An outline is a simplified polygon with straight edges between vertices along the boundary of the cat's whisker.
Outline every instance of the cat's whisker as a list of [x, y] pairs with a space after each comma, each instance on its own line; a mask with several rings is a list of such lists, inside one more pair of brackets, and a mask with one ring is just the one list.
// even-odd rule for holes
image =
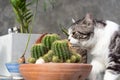
[[75, 23], [76, 22], [75, 19], [72, 18], [72, 22]]

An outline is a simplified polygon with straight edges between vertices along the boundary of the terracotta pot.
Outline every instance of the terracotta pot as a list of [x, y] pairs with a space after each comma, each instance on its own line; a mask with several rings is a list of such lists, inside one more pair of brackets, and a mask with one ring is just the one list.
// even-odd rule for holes
[[25, 80], [84, 80], [89, 74], [91, 70], [92, 66], [88, 64], [84, 64], [72, 63], [45, 63], [43, 64], [21, 64], [20, 67], [20, 71], [23, 76]]

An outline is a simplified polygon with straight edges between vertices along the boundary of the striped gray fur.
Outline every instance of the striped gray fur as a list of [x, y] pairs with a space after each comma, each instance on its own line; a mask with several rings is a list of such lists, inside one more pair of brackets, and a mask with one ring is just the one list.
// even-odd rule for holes
[[108, 67], [107, 68], [107, 69], [112, 71], [114, 73], [120, 74], [120, 28], [119, 31], [116, 31], [113, 36], [111, 40], [109, 48], [110, 50], [109, 58], [110, 58]]

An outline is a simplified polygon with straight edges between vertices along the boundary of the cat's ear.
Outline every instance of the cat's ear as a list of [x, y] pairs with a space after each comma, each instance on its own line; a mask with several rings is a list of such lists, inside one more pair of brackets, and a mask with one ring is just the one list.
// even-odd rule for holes
[[85, 20], [88, 21], [93, 21], [93, 17], [91, 13], [87, 13], [85, 17]]
[[75, 23], [75, 19], [72, 18], [72, 22]]

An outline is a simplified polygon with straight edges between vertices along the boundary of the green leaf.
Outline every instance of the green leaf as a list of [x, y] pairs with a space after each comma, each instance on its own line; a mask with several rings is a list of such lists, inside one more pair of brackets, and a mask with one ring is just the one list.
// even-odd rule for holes
[[69, 36], [68, 31], [65, 27], [62, 27], [61, 29], [63, 33], [67, 36]]
[[26, 17], [27, 24], [28, 23], [29, 23], [33, 20], [31, 20], [33, 15], [31, 13], [30, 15]]
[[46, 0], [44, 0], [43, 7], [43, 8], [46, 13], [47, 9], [47, 5]]

